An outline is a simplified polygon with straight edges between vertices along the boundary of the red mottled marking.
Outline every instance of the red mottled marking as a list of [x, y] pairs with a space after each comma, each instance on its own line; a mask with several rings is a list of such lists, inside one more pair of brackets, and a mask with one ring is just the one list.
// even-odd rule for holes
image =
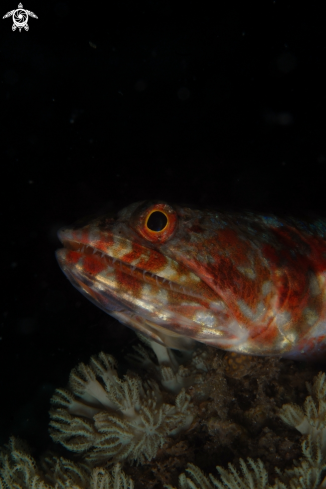
[[144, 253], [148, 250], [147, 249], [137, 243], [133, 242], [132, 245], [132, 251], [129, 252], [124, 255], [123, 256], [123, 261], [127, 263], [130, 263], [135, 260], [141, 257], [143, 253]]
[[275, 281], [276, 287], [277, 285], [278, 297], [278, 302], [277, 306], [281, 311], [283, 306], [287, 300], [289, 292], [289, 287], [288, 276], [284, 274], [282, 275], [277, 277]]
[[102, 272], [106, 267], [105, 263], [102, 259], [95, 255], [87, 255], [84, 257], [83, 264], [84, 268], [86, 272], [92, 275], [97, 275], [97, 274]]
[[238, 295], [241, 291], [241, 287], [243, 280], [241, 272], [235, 268], [232, 260], [228, 257], [220, 257], [217, 266], [216, 270], [219, 281], [221, 285], [220, 286], [224, 289], [230, 290], [234, 294]]
[[318, 237], [310, 237], [306, 240], [311, 249], [311, 252], [309, 257], [311, 261], [314, 265], [314, 267], [317, 272], [321, 272], [325, 271], [326, 267], [326, 249], [325, 242], [322, 238]]
[[[173, 311], [175, 306], [179, 312], [181, 310], [186, 312], [187, 310], [191, 311], [193, 307], [195, 312], [198, 308], [201, 310], [205, 309], [208, 310], [210, 305], [209, 301], [202, 298], [191, 298], [192, 305], [189, 304], [189, 297], [181, 291], [173, 291], [167, 289], [169, 299], [169, 303]], [[187, 304], [185, 305], [182, 304], [181, 301], [187, 301]]]
[[294, 319], [299, 318], [301, 315], [302, 308], [305, 307], [309, 298], [309, 288], [307, 282], [303, 273], [301, 275], [299, 274], [295, 277], [293, 272], [291, 279], [291, 283], [287, 301], [289, 309], [293, 311], [294, 315], [293, 316]]
[[83, 255], [79, 252], [71, 250], [69, 250], [68, 252], [67, 250], [65, 261], [69, 264], [75, 264], [79, 261], [82, 256]]
[[251, 249], [248, 243], [243, 240], [239, 238], [238, 234], [233, 230], [229, 229], [223, 229], [218, 232], [218, 236], [213, 238], [212, 245], [216, 247], [216, 241], [218, 244], [220, 249], [227, 250], [227, 254], [231, 257], [233, 262], [235, 266], [240, 266], [248, 262], [248, 255]]
[[272, 229], [279, 242], [282, 246], [280, 250], [279, 255], [283, 258], [282, 268], [287, 273], [289, 282], [288, 289], [287, 303], [293, 314], [293, 319], [295, 320], [299, 318], [302, 310], [307, 304], [309, 291], [307, 280], [308, 273], [311, 268], [311, 262], [307, 256], [302, 253], [306, 252], [304, 243], [297, 234], [290, 230], [279, 229]]
[[234, 299], [242, 300], [251, 307], [255, 307], [260, 298], [259, 295], [260, 288], [258, 283], [244, 276], [238, 269], [234, 267], [233, 261], [227, 257], [220, 257], [220, 259], [216, 269], [219, 282], [219, 286], [221, 289], [221, 295], [226, 292], [229, 296], [230, 291]]
[[299, 269], [301, 273], [305, 273], [311, 267], [311, 263], [308, 257], [311, 253], [307, 252], [305, 244], [308, 244], [308, 241], [304, 242], [299, 235], [289, 231], [278, 228], [272, 230], [281, 246], [279, 252], [279, 256], [283, 257], [283, 266], [285, 260], [285, 264], [293, 265], [294, 269]]
[[153, 272], [159, 270], [165, 266], [167, 262], [166, 258], [161, 254], [151, 250], [150, 255], [149, 257], [145, 257], [141, 258], [141, 259], [137, 265], [140, 268], [145, 268], [145, 269]]
[[[130, 263], [135, 260], [141, 258], [137, 264], [137, 268], [145, 269], [148, 271], [155, 271], [159, 270], [165, 266], [167, 262], [166, 258], [162, 254], [150, 249], [143, 247], [136, 243], [133, 243], [132, 246], [132, 251], [131, 251], [123, 256], [123, 262]], [[150, 252], [150, 256], [146, 256], [148, 252]]]
[[315, 338], [305, 339], [299, 342], [298, 347], [299, 350], [303, 350], [306, 355], [312, 354], [317, 355], [317, 360], [318, 358], [318, 354], [322, 355], [324, 359], [326, 344], [324, 343], [326, 336], [324, 335], [317, 338]]
[[[236, 269], [228, 258], [223, 258], [224, 263], [222, 263], [220, 269], [220, 263], [215, 265], [214, 274], [209, 264], [202, 263], [197, 259], [192, 256], [189, 260], [186, 255], [183, 258], [185, 266], [193, 269], [195, 273], [199, 274], [202, 278], [223, 300], [228, 302], [230, 299], [234, 304], [235, 297], [238, 297], [237, 293], [239, 290], [235, 282], [235, 278], [238, 285], [241, 281], [240, 272]], [[220, 256], [217, 260], [221, 260]]]
[[[89, 241], [89, 229], [87, 228], [82, 228], [82, 230], [73, 230], [72, 235], [74, 240], [78, 242], [88, 243]], [[81, 233], [81, 237], [80, 235]]]
[[127, 291], [132, 291], [132, 294], [138, 297], [140, 296], [142, 288], [142, 282], [135, 277], [123, 272], [116, 268], [115, 273], [115, 278], [117, 282], [121, 288]]
[[269, 345], [270, 343], [271, 347], [273, 344], [278, 338], [279, 331], [272, 319], [270, 323], [267, 328], [264, 326], [260, 327], [256, 327], [252, 330], [249, 330], [250, 336], [253, 340], [254, 338], [257, 343]]
[[296, 319], [300, 317], [302, 308], [306, 305], [308, 298], [309, 290], [307, 280], [308, 273], [311, 268], [311, 264], [308, 259], [308, 258], [300, 254], [294, 257], [286, 250], [282, 248], [279, 254], [274, 248], [267, 244], [264, 248], [263, 253], [269, 261], [271, 267], [274, 271], [278, 270], [278, 275], [274, 279], [278, 288], [279, 306], [281, 309], [285, 303], [291, 311], [293, 319]]
[[268, 244], [262, 246], [262, 250], [261, 250], [263, 255], [270, 263], [271, 268], [274, 270], [279, 265], [280, 259], [274, 247]]
[[106, 233], [108, 232], [104, 233], [100, 233], [100, 239], [94, 242], [94, 247], [98, 249], [106, 252], [108, 247], [112, 246], [114, 243], [113, 234], [111, 233]]
[[[315, 341], [318, 339], [316, 338], [310, 338], [309, 340], [305, 338], [304, 340], [299, 342], [298, 344], [298, 348], [300, 348], [307, 354], [308, 354], [314, 351], [319, 342], [320, 341]], [[322, 341], [324, 338], [326, 337], [322, 337]]]

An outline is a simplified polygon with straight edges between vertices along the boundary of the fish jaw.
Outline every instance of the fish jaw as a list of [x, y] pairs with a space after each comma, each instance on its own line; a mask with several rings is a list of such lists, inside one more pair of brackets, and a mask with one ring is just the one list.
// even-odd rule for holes
[[113, 219], [107, 215], [59, 232], [64, 248], [57, 252], [58, 262], [69, 281], [96, 305], [122, 322], [164, 345], [177, 348], [183, 343], [194, 340], [222, 349], [255, 355], [277, 355], [302, 358], [319, 353], [325, 357], [326, 339], [326, 222], [312, 219], [304, 221], [293, 218], [280, 219], [270, 215], [199, 210], [189, 207], [173, 206], [163, 202], [143, 201], [127, 206]]
[[165, 346], [182, 350], [194, 349], [195, 340], [209, 343], [207, 336], [212, 336], [211, 341], [215, 346], [217, 325], [219, 325], [220, 343], [224, 347], [239, 340], [227, 326], [225, 306], [215, 293], [192, 272], [155, 249], [144, 246], [131, 236], [126, 237], [126, 230], [122, 233], [123, 226], [112, 223], [112, 228], [107, 223], [105, 231], [100, 231], [98, 221], [79, 229], [67, 228], [59, 230], [58, 236], [64, 247], [55, 252], [58, 264], [72, 285], [94, 304], [122, 323], [141, 333], [156, 342]]

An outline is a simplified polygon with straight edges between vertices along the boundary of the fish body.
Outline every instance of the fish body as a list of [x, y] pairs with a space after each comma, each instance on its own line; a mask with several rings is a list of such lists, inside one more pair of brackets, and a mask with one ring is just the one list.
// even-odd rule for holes
[[282, 219], [271, 215], [262, 215], [248, 212], [244, 213], [204, 211], [168, 204], [164, 202], [142, 201], [124, 208], [114, 219], [104, 215], [82, 225], [60, 230], [58, 235], [64, 247], [56, 252], [59, 265], [72, 284], [101, 309], [160, 344], [176, 349], [191, 349], [196, 341], [226, 350], [255, 355], [277, 355], [299, 359], [324, 357], [326, 349], [326, 222], [318, 219], [308, 221], [291, 218]]

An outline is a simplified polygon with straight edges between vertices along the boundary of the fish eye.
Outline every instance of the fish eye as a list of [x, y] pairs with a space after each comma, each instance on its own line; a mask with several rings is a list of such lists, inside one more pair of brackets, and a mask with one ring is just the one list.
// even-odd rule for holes
[[178, 218], [176, 210], [170, 205], [164, 202], [148, 202], [144, 201], [136, 208], [129, 221], [131, 227], [144, 238], [150, 242], [160, 244], [164, 243], [173, 236], [177, 226]]
[[146, 221], [146, 225], [149, 230], [155, 232], [159, 232], [163, 231], [166, 227], [168, 223], [168, 219], [165, 213], [164, 212], [155, 210], [156, 211], [151, 212], [148, 217]]

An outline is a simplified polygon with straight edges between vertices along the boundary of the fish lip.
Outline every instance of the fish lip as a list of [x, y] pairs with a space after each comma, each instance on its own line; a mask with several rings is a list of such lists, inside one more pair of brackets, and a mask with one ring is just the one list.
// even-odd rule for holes
[[[58, 238], [63, 246], [63, 247], [56, 251], [65, 250], [71, 250], [76, 251], [80, 253], [84, 256], [87, 254], [94, 254], [95, 252], [102, 257], [106, 257], [114, 261], [116, 260], [106, 252], [100, 249], [95, 247], [91, 244], [82, 242], [82, 241], [77, 239], [72, 236], [73, 229], [67, 228], [60, 228], [57, 233]], [[85, 249], [92, 250], [92, 252], [85, 253]]]
[[60, 267], [64, 270], [66, 268], [64, 252], [70, 250], [78, 252], [84, 257], [87, 255], [96, 255], [101, 259], [106, 261], [108, 265], [116, 269], [118, 268], [131, 276], [137, 277], [144, 282], [153, 281], [162, 287], [179, 292], [191, 297], [197, 297], [191, 293], [191, 290], [187, 290], [181, 285], [167, 278], [162, 277], [154, 272], [140, 268], [122, 260], [121, 258], [115, 258], [107, 252], [95, 247], [91, 244], [80, 241], [73, 236], [73, 229], [69, 228], [61, 228], [58, 232], [58, 237], [63, 246], [61, 254], [60, 253], [60, 248], [56, 253], [56, 257]]
[[59, 229], [57, 233], [58, 238], [63, 245], [64, 235], [64, 231], [63, 229]]
[[155, 283], [155, 285], [177, 292], [180, 292], [188, 296], [192, 297], [193, 295], [190, 290], [186, 290], [183, 286], [167, 278], [165, 278], [149, 270], [143, 269], [124, 261], [119, 258], [115, 258], [107, 252], [94, 247], [90, 244], [84, 243], [76, 239], [71, 236], [71, 230], [62, 228], [58, 232], [58, 237], [63, 245], [64, 246], [56, 251], [56, 258], [60, 267], [65, 274], [70, 265], [66, 265], [65, 256], [65, 252], [69, 251], [75, 251], [79, 253], [84, 257], [87, 255], [96, 256], [105, 261], [107, 265], [120, 270], [132, 277], [136, 277], [143, 282]]
[[143, 281], [145, 276], [150, 277], [155, 280], [162, 280], [163, 282], [172, 282], [167, 279], [165, 279], [154, 273], [134, 266], [129, 263], [124, 261], [119, 258], [115, 258], [107, 252], [95, 247], [91, 244], [87, 244], [72, 237], [71, 229], [67, 228], [63, 228], [58, 231], [58, 237], [63, 246], [55, 252], [58, 263], [62, 269], [66, 269], [64, 252], [69, 251], [75, 251], [79, 253], [84, 257], [87, 255], [96, 255], [101, 259], [106, 260], [111, 267], [123, 269], [124, 272], [132, 276], [141, 273]]
[[61, 243], [65, 246], [64, 243], [66, 241], [76, 241], [71, 238], [71, 232], [72, 230], [68, 228], [60, 228], [57, 233], [57, 236]]
[[[96, 250], [96, 253], [102, 253], [104, 258], [113, 262], [112, 266], [119, 267], [119, 264], [126, 266], [125, 272], [130, 274], [141, 273], [143, 281], [146, 281], [145, 275], [149, 276], [153, 279], [157, 278], [162, 280], [162, 277], [145, 270], [140, 269], [113, 257], [90, 245], [87, 245], [75, 239], [71, 238], [71, 230], [61, 229], [58, 232], [58, 237], [63, 246], [55, 252], [56, 258], [61, 269], [73, 286], [79, 290], [84, 295], [86, 295], [81, 282], [76, 278], [74, 273], [66, 262], [66, 252], [70, 249], [75, 249], [84, 256], [89, 253], [91, 249]], [[149, 324], [150, 319], [138, 314], [139, 318], [144, 322], [141, 328], [139, 323], [137, 327], [133, 325], [132, 317], [136, 315], [135, 311], [112, 294], [108, 293], [112, 298], [113, 305], [109, 308], [105, 305], [88, 295], [87, 298], [106, 313], [111, 315], [126, 325], [150, 338], [150, 339], [163, 345], [168, 341], [169, 347], [176, 348], [175, 342], [169, 343], [171, 334], [168, 328], [164, 328], [164, 326], [159, 326], [159, 330], [155, 330], [155, 321]], [[185, 337], [178, 335], [172, 334], [172, 338], [178, 336], [178, 348], [186, 350], [193, 349], [194, 339]], [[129, 322], [121, 321], [122, 317], [129, 318]], [[88, 253], [85, 253], [77, 248], [88, 249]], [[169, 279], [163, 279], [163, 282], [169, 282]]]
[[64, 252], [64, 248], [61, 248], [55, 251], [55, 255], [60, 267], [62, 268], [64, 263], [64, 257], [62, 256]]

